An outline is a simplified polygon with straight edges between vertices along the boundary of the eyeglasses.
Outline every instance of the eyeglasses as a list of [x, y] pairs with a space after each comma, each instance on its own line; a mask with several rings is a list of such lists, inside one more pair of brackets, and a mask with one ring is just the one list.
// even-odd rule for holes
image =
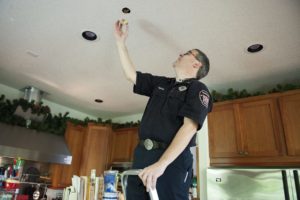
[[188, 55], [192, 55], [195, 59], [199, 61], [197, 57], [193, 51], [191, 50], [189, 51], [188, 51], [180, 56], [183, 56]]

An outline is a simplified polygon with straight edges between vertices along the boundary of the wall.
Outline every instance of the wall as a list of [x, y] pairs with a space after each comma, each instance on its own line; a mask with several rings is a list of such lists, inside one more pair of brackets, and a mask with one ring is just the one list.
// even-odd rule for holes
[[118, 117], [112, 119], [113, 122], [119, 123], [132, 122], [130, 121], [137, 122], [139, 120], [141, 120], [142, 116], [143, 113], [141, 113], [137, 114], [130, 115]]
[[[62, 105], [43, 99], [43, 105], [46, 105], [50, 107], [51, 109], [51, 113], [53, 114], [57, 114], [61, 113], [63, 114], [67, 112], [69, 112], [69, 115], [67, 116], [83, 120], [84, 119], [87, 117], [91, 119], [97, 119], [97, 117], [84, 113], [81, 112]], [[15, 99], [19, 99], [17, 98], [23, 97], [23, 92], [22, 92], [18, 90], [2, 84], [0, 84], [0, 95], [4, 94], [6, 99], [12, 100]]]
[[[208, 138], [208, 130], [207, 119], [206, 119], [201, 130], [198, 131], [197, 138], [197, 142], [199, 150], [199, 154], [198, 161], [199, 169], [198, 173], [200, 177], [198, 181], [198, 185], [200, 182], [200, 198], [201, 200], [205, 200], [207, 199], [207, 195], [206, 174], [206, 170], [209, 165], [209, 161]], [[137, 114], [126, 116], [114, 118], [111, 120], [114, 122], [122, 123], [131, 121], [135, 122], [142, 119], [142, 113], [139, 114]]]

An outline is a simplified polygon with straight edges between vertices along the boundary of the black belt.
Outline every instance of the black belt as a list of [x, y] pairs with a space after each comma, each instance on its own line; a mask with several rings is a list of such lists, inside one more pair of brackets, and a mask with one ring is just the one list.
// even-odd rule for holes
[[140, 140], [139, 145], [143, 146], [146, 150], [159, 149], [166, 149], [168, 145], [166, 143], [160, 142], [150, 139], [146, 139], [144, 140]]

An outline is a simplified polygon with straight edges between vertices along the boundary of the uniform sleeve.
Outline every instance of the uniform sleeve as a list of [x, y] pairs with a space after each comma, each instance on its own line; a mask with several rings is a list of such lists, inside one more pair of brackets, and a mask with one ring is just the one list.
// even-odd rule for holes
[[192, 83], [187, 92], [184, 105], [182, 107], [179, 112], [179, 116], [185, 117], [189, 118], [198, 123], [198, 131], [202, 126], [204, 121], [207, 115], [212, 109], [212, 99], [208, 89], [207, 88], [203, 83], [197, 81], [196, 83], [196, 81]]
[[136, 82], [136, 83], [133, 88], [133, 92], [137, 94], [138, 94], [150, 97], [152, 94], [153, 90], [158, 83], [161, 79], [161, 78], [157, 76], [153, 76], [152, 74], [148, 73], [144, 73], [137, 71]]

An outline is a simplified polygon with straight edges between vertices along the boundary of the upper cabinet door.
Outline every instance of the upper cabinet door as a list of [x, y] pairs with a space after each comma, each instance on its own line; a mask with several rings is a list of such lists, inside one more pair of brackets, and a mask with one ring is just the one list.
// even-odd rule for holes
[[213, 108], [213, 112], [209, 113], [208, 118], [209, 140], [209, 149], [211, 158], [232, 157], [237, 157], [242, 155], [242, 143], [238, 123], [237, 107], [232, 104], [227, 104], [225, 105], [218, 105]]
[[278, 109], [276, 99], [270, 98], [271, 99], [260, 100], [242, 103], [240, 103], [239, 109], [240, 123], [243, 140], [245, 144], [244, 148], [244, 152], [245, 156], [275, 156], [280, 155], [282, 150], [280, 143], [280, 121], [278, 113]]
[[109, 126], [108, 126], [89, 124], [86, 131], [84, 145], [82, 155], [80, 173], [81, 176], [90, 176], [91, 172], [92, 169], [96, 169], [96, 173], [99, 177], [108, 167], [110, 148], [109, 146], [110, 142], [110, 136], [112, 133], [111, 127]]
[[122, 162], [129, 161], [130, 157], [130, 152], [131, 138], [130, 131], [127, 129], [120, 129], [122, 130], [117, 130], [113, 132], [114, 136], [113, 137], [113, 143], [112, 158], [112, 162]]
[[283, 124], [284, 131], [285, 135], [288, 154], [288, 155], [293, 156], [300, 156], [300, 91], [299, 93], [280, 97], [280, 108]]
[[133, 160], [133, 153], [134, 149], [138, 143], [138, 128], [134, 127], [135, 128], [125, 128], [114, 130], [113, 135], [112, 153], [111, 158], [111, 162], [128, 162]]

